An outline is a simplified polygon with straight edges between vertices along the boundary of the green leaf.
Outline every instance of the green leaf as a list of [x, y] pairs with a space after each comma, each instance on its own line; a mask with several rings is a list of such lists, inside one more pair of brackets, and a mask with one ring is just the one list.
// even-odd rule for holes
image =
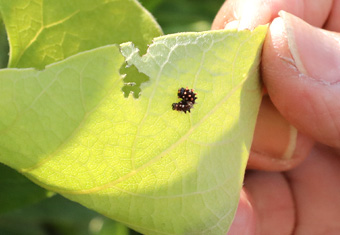
[[[61, 60], [69, 56], [80, 52], [109, 44], [132, 41], [144, 50], [154, 37], [162, 34], [161, 29], [150, 14], [142, 8], [138, 2], [133, 0], [60, 0], [56, 1], [46, 0], [34, 0], [30, 1], [24, 0], [0, 0], [0, 12], [3, 19], [0, 19], [0, 68], [6, 67], [8, 62], [9, 44], [11, 49], [9, 67], [28, 67], [43, 68], [48, 64]], [[30, 182], [26, 185], [27, 179], [19, 174], [15, 174], [15, 180], [9, 175], [2, 174], [0, 180], [4, 182], [12, 182], [13, 186], [7, 185], [6, 191], [8, 195], [2, 194], [4, 206], [0, 206], [4, 211], [12, 208], [42, 199], [42, 195], [47, 193]], [[127, 96], [132, 90], [137, 98], [140, 91], [139, 85], [147, 79], [131, 69], [123, 71], [128, 74], [126, 82], [134, 82], [138, 85], [132, 87], [128, 86], [122, 87]], [[8, 115], [9, 120], [5, 120], [7, 115], [1, 112], [0, 116], [5, 119], [0, 121], [10, 122], [13, 112]], [[10, 204], [4, 197], [9, 197], [13, 199]], [[2, 20], [6, 23], [7, 33], [4, 26]], [[7, 86], [4, 90], [9, 91]], [[7, 93], [2, 97], [7, 97]], [[13, 107], [8, 109], [13, 111]], [[27, 88], [32, 87], [28, 84]], [[7, 40], [8, 33], [9, 43]]]
[[43, 189], [39, 187], [33, 183], [25, 177], [24, 177], [16, 171], [0, 163], [0, 213], [8, 212], [14, 209], [17, 209], [23, 206], [38, 202], [48, 196], [48, 193]]
[[[130, 43], [122, 44], [121, 50], [129, 65], [134, 65], [141, 72], [150, 77], [150, 81], [142, 86], [142, 93], [139, 99], [125, 98], [121, 90], [123, 83], [118, 72], [124, 59], [115, 46], [107, 46], [76, 55], [58, 63], [48, 66], [42, 72], [31, 69], [8, 69], [0, 71], [0, 107], [3, 111], [0, 117], [0, 161], [20, 171], [43, 187], [61, 194], [145, 234], [226, 234], [237, 206], [257, 114], [261, 98], [261, 92], [258, 74], [259, 55], [266, 31], [264, 26], [252, 31], [214, 31], [198, 33], [184, 33], [156, 38], [145, 56], [140, 57], [135, 46]], [[171, 103], [178, 102], [177, 93], [178, 88], [187, 86], [197, 91], [198, 99], [190, 115], [171, 110]]]
[[121, 78], [118, 71], [124, 60], [116, 46], [108, 46], [82, 53], [77, 56], [71, 57], [62, 62], [47, 67], [42, 72], [34, 69], [6, 69], [0, 70], [0, 109], [4, 111], [0, 113], [0, 135], [1, 148], [0, 161], [16, 169], [26, 168], [36, 164], [48, 156], [58, 154], [58, 148], [62, 148], [63, 144], [73, 138], [77, 129], [81, 129], [81, 124], [86, 121], [87, 117], [114, 88], [121, 95]]
[[[60, 0], [56, 1], [50, 0], [36, 0], [32, 1], [22, 0], [0, 0], [0, 10], [9, 36], [10, 50], [9, 67], [26, 68], [31, 67], [42, 69], [47, 65], [61, 60], [80, 52], [111, 44], [119, 44], [127, 41], [131, 41], [137, 45], [142, 51], [146, 50], [148, 44], [150, 44], [153, 38], [162, 34], [161, 29], [152, 16], [135, 0]], [[133, 68], [123, 70], [126, 74], [126, 82], [134, 82], [136, 86], [125, 86], [123, 89], [127, 97], [133, 91], [135, 99], [139, 95], [141, 83], [147, 81], [146, 77], [137, 73]]]
[[146, 49], [147, 45], [153, 38], [162, 34], [161, 30], [151, 15], [135, 0], [57, 0], [34, 0], [30, 1], [24, 0], [0, 0], [0, 11], [8, 33], [10, 44], [10, 52], [9, 67], [27, 68], [32, 67], [42, 69], [47, 65], [83, 51], [111, 44], [132, 41], [142, 49]]

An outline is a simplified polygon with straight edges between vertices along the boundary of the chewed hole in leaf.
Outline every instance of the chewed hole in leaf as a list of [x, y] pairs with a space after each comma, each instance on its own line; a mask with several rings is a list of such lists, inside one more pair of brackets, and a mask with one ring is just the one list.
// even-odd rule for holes
[[128, 66], [126, 66], [126, 62], [120, 69], [120, 73], [123, 77], [124, 83], [124, 87], [123, 85], [122, 90], [124, 93], [124, 97], [126, 98], [131, 94], [134, 98], [138, 99], [141, 93], [141, 89], [140, 87], [142, 83], [147, 82], [149, 81], [149, 77], [142, 73], [140, 73], [134, 65]]

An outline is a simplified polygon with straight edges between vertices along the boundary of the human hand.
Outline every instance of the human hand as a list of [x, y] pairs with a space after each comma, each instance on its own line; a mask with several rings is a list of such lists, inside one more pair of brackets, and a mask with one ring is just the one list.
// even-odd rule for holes
[[260, 24], [271, 23], [263, 48], [261, 69], [263, 82], [268, 93], [263, 97], [256, 128], [248, 166], [247, 172], [238, 210], [232, 226], [228, 234], [258, 234], [262, 235], [271, 234], [340, 234], [340, 66], [340, 34], [333, 32], [340, 32], [340, 0], [231, 0], [227, 0], [215, 18], [212, 28], [217, 29], [227, 28], [252, 29]]

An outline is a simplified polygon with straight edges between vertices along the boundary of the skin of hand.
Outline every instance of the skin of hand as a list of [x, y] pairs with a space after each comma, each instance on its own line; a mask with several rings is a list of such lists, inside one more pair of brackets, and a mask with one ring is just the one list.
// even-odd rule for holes
[[264, 95], [257, 122], [251, 152], [239, 205], [234, 221], [228, 234], [286, 235], [295, 234], [327, 235], [340, 234], [340, 33], [340, 4], [340, 0], [228, 0], [223, 4], [215, 19], [211, 29], [235, 28], [251, 30], [258, 25], [270, 23], [268, 32], [263, 47], [261, 67], [261, 75], [264, 85]]

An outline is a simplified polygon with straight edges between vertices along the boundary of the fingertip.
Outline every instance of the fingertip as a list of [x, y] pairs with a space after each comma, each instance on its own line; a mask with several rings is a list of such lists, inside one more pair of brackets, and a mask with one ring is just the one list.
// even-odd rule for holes
[[212, 27], [213, 30], [220, 29], [232, 29], [236, 28], [240, 30], [248, 29], [253, 30], [256, 26], [270, 22], [273, 13], [270, 5], [266, 4], [261, 0], [245, 0], [241, 1], [237, 0], [229, 0], [224, 2], [216, 16], [213, 22]]
[[[238, 21], [237, 20], [237, 18], [235, 14], [235, 1], [233, 0], [231, 1], [225, 1], [221, 7], [216, 15], [214, 20], [212, 24], [212, 30], [227, 29], [230, 22]], [[231, 23], [231, 25], [234, 25], [234, 23]]]
[[255, 233], [255, 218], [254, 209], [250, 201], [249, 195], [248, 195], [244, 189], [241, 191], [239, 204], [236, 212], [234, 220], [227, 234], [230, 235], [254, 235]]
[[340, 36], [314, 27], [309, 25], [300, 19], [287, 13], [281, 12], [281, 17], [275, 19], [271, 25], [264, 44], [262, 62], [262, 70], [263, 80], [268, 90], [269, 95], [274, 104], [282, 115], [286, 119], [301, 132], [320, 142], [330, 146], [340, 147], [340, 120], [339, 115], [340, 103], [336, 101], [340, 99], [339, 79], [338, 75], [340, 72], [340, 46], [335, 42], [340, 40]]
[[244, 186], [251, 197], [251, 203], [254, 209], [254, 215], [256, 215], [256, 234], [276, 234], [280, 230], [279, 234], [285, 235], [292, 234], [294, 230], [295, 220], [295, 211], [294, 198], [290, 186], [290, 182], [286, 179], [285, 174], [275, 172], [253, 171], [248, 171], [245, 178]]

